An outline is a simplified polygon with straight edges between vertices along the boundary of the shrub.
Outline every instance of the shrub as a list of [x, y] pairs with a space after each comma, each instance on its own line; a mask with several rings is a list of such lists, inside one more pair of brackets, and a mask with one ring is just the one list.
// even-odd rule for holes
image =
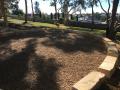
[[106, 29], [107, 25], [105, 24], [94, 24], [94, 26], [91, 24], [93, 23], [87, 22], [82, 22], [78, 21], [80, 22], [74, 21], [68, 21], [66, 25], [69, 26], [79, 27], [88, 28], [92, 28], [92, 27], [95, 29]]

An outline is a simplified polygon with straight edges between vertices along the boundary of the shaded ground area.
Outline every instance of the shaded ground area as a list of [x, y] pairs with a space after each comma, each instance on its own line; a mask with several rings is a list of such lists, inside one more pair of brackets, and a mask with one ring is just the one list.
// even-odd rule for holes
[[[95, 90], [120, 90], [120, 62], [118, 62], [119, 69], [118, 67], [113, 74], [110, 79], [108, 79], [104, 82], [103, 82], [101, 86], [97, 89]], [[118, 60], [120, 60], [120, 53], [119, 51], [119, 55]], [[119, 49], [120, 50], [120, 46]]]
[[104, 82], [105, 83], [101, 83], [103, 84], [97, 89], [95, 90], [120, 90], [120, 69], [117, 69], [114, 73], [112, 77]]
[[71, 90], [72, 85], [78, 81], [87, 74], [91, 71], [96, 69], [102, 62], [106, 55], [106, 49], [105, 45], [102, 40], [98, 37], [94, 35], [87, 33], [83, 33], [72, 31], [66, 30], [68, 31], [58, 30], [50, 30], [38, 31], [32, 30], [32, 31], [12, 33], [4, 34], [0, 39], [0, 88], [4, 90]]

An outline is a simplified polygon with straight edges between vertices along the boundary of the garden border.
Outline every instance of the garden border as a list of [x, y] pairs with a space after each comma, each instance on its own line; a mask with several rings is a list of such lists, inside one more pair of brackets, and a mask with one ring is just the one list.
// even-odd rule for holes
[[[106, 81], [106, 78], [110, 78], [113, 73], [116, 69], [116, 68], [118, 65], [118, 50], [116, 44], [117, 43], [112, 42], [110, 39], [102, 37], [102, 38], [105, 43], [107, 47], [107, 55], [106, 57], [100, 66], [99, 66], [97, 70], [95, 71], [90, 72], [89, 74], [84, 77], [79, 81], [73, 85], [72, 90], [92, 90], [98, 88], [105, 79]], [[5, 32], [2, 37], [6, 37], [8, 35], [9, 36], [13, 36], [12, 34], [14, 33], [12, 32], [13, 33], [9, 33], [8, 32], [6, 36]], [[15, 33], [14, 32], [15, 36], [14, 37], [19, 34]], [[30, 35], [32, 34], [31, 32]], [[76, 31], [75, 29], [74, 31]]]
[[111, 77], [113, 73], [116, 69], [118, 66], [118, 50], [116, 44], [117, 43], [112, 42], [110, 39], [102, 37], [102, 38], [105, 43], [107, 47], [107, 55], [103, 62], [102, 63], [98, 68], [96, 71], [93, 71], [89, 73], [89, 74], [84, 77], [79, 81], [73, 85], [72, 90], [93, 90], [99, 87], [104, 80], [106, 80], [106, 78], [110, 78]]

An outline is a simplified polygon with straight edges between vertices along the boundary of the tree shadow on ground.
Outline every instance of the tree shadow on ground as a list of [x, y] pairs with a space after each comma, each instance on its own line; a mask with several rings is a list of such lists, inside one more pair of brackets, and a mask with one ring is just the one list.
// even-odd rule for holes
[[68, 53], [73, 52], [81, 51], [90, 53], [94, 51], [97, 51], [105, 53], [104, 50], [105, 52], [106, 48], [105, 44], [102, 39], [102, 38], [99, 37], [92, 34], [86, 33], [71, 32], [73, 33], [65, 31], [61, 32], [59, 31], [57, 32], [51, 32], [48, 34], [48, 38], [47, 40], [42, 42], [43, 45], [55, 47], [59, 49], [63, 50], [63, 51]]
[[0, 42], [2, 43], [6, 42], [12, 38], [13, 39], [25, 38], [32, 37], [44, 38], [48, 38], [48, 40], [44, 41], [42, 44], [46, 46], [50, 46], [63, 50], [63, 51], [68, 53], [70, 52], [74, 52], [81, 51], [90, 53], [91, 52], [95, 51], [95, 50], [100, 52], [104, 53], [104, 52], [106, 49], [105, 43], [103, 42], [102, 38], [99, 37], [95, 35], [88, 33], [84, 33], [77, 31], [77, 32], [69, 30], [36, 30], [38, 31], [34, 30], [30, 30], [25, 31], [22, 31], [10, 34], [5, 36], [1, 38], [0, 39], [1, 41]]
[[[117, 64], [119, 68], [115, 68], [115, 70], [111, 77], [106, 79], [106, 81], [102, 83], [100, 87], [97, 89], [95, 90], [120, 90], [120, 55], [118, 56], [118, 60]], [[120, 54], [120, 52], [118, 53]]]
[[110, 79], [108, 79], [104, 82], [96, 89], [94, 90], [120, 90], [120, 84], [119, 86], [120, 80], [120, 69], [116, 69], [114, 73]]
[[38, 71], [38, 77], [36, 83], [36, 84], [37, 85], [33, 86], [33, 90], [59, 90], [59, 85], [57, 83], [57, 78], [56, 74], [59, 68], [59, 67], [63, 66], [56, 63], [54, 58], [52, 58], [46, 59], [46, 62], [45, 59], [45, 57], [40, 57], [42, 58], [39, 57], [34, 63], [35, 67]]
[[7, 42], [12, 39], [19, 39], [33, 37], [37, 37], [41, 38], [46, 36], [47, 33], [45, 31], [41, 30], [37, 31], [38, 30], [29, 30], [31, 31], [28, 30], [26, 31], [19, 31], [7, 33], [3, 34], [5, 33], [1, 34], [0, 39], [0, 43], [2, 44]]
[[[1, 58], [0, 63], [0, 88], [4, 90], [59, 90], [56, 79], [57, 79], [56, 73], [60, 65], [56, 64], [55, 59], [51, 58], [52, 59], [47, 59], [43, 56], [38, 56], [35, 54], [35, 50], [36, 40], [34, 39], [27, 41], [27, 46], [19, 53], [15, 53], [11, 56], [3, 60]], [[31, 76], [30, 78], [29, 76], [32, 70], [33, 71], [37, 72], [37, 77], [34, 84]], [[35, 74], [31, 75], [34, 76], [34, 75]]]

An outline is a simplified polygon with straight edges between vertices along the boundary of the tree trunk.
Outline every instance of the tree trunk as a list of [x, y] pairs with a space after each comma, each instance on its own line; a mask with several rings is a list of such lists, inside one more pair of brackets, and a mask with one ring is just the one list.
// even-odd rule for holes
[[25, 23], [27, 23], [27, 20], [28, 16], [27, 18], [28, 13], [27, 4], [27, 0], [25, 0]]
[[57, 2], [58, 1], [54, 0], [55, 6], [55, 19], [57, 20], [58, 19], [57, 10]]
[[110, 36], [109, 35], [109, 31], [110, 19], [109, 21], [110, 17], [109, 13], [106, 13], [107, 26], [106, 31], [106, 37]]
[[2, 10], [1, 8], [3, 15], [2, 14], [4, 21], [4, 25], [7, 26], [8, 25], [7, 18], [7, 6], [5, 2], [5, 0], [1, 0], [1, 6]]
[[68, 0], [65, 0], [64, 3], [64, 24], [66, 24], [68, 20], [69, 16], [68, 15]]
[[34, 22], [34, 13], [33, 4], [33, 0], [31, 0], [31, 4], [32, 10], [32, 18]]
[[80, 8], [80, 18], [82, 15], [82, 10]]
[[110, 36], [109, 35], [109, 31], [110, 19], [109, 21], [110, 17], [110, 13], [109, 13], [111, 5], [110, 2], [110, 0], [106, 0], [108, 1], [108, 10], [106, 11], [103, 7], [100, 0], [98, 0], [99, 3], [102, 10], [105, 12], [106, 16], [107, 24], [106, 33], [106, 37]]
[[0, 8], [1, 6], [0, 11], [0, 20], [2, 17], [2, 2], [0, 0]]
[[5, 6], [4, 11], [4, 18], [5, 26], [9, 25], [8, 24], [7, 15], [7, 8]]
[[119, 2], [119, 0], [113, 0], [113, 4], [112, 13], [111, 21], [109, 29], [109, 33], [108, 38], [113, 39], [111, 40], [115, 40], [116, 39], [116, 35], [115, 26], [114, 27], [116, 20], [116, 15]]
[[94, 21], [94, 0], [93, 0], [92, 5], [92, 28], [91, 28], [93, 31]]

